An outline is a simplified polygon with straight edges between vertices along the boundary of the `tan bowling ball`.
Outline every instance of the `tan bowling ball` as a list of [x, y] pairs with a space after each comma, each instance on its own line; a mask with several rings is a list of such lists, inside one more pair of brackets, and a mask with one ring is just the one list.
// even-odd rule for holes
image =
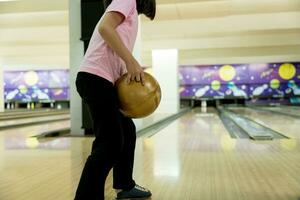
[[132, 81], [128, 84], [126, 81], [127, 74], [123, 75], [116, 83], [117, 90], [119, 99], [120, 107], [121, 112], [126, 116], [132, 118], [140, 118], [145, 117], [149, 115], [155, 111], [159, 104], [161, 99], [161, 90], [159, 85], [155, 78], [149, 74], [145, 72], [144, 74], [145, 76], [144, 87], [140, 82]]

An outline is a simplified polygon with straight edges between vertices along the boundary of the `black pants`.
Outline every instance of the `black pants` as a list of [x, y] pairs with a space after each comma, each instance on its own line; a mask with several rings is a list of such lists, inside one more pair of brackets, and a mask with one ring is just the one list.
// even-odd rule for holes
[[93, 142], [92, 151], [85, 164], [76, 193], [75, 200], [104, 200], [104, 193], [105, 181], [109, 172], [113, 167], [113, 187], [116, 189], [120, 189], [129, 190], [135, 186], [135, 183], [132, 177], [134, 158], [134, 154], [136, 138], [136, 130], [132, 119], [123, 116], [119, 110], [118, 105], [118, 100], [115, 88], [112, 83], [105, 79], [95, 75], [83, 72], [79, 72], [77, 76], [76, 83], [77, 90], [84, 102], [86, 102], [91, 114], [93, 122], [93, 129], [96, 138]]

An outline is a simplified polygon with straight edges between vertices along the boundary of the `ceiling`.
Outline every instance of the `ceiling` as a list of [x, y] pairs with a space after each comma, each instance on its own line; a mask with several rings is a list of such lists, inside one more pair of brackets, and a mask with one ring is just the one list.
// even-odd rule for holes
[[69, 68], [69, 39], [68, 16], [68, 1], [64, 0], [19, 0], [17, 1], [0, 1], [0, 63], [6, 68], [12, 70], [36, 68]]
[[[157, 0], [157, 16], [154, 21], [150, 21], [143, 17], [141, 25], [142, 49], [142, 61], [143, 65], [151, 66], [151, 49], [174, 48], [179, 49], [179, 64], [193, 64], [254, 62], [285, 61], [300, 61], [300, 0], [187, 0], [183, 1], [175, 0]], [[0, 64], [11, 69], [28, 68], [35, 66], [53, 68], [69, 68], [68, 0], [29, 0], [7, 1], [0, 0]]]
[[152, 22], [143, 17], [142, 30], [143, 50], [142, 54], [144, 65], [151, 65], [151, 49], [162, 48], [175, 48], [179, 49], [179, 60], [180, 64], [208, 64], [227, 63], [293, 61], [300, 61], [300, 0], [210, 0], [204, 1], [163, 1], [158, 7], [156, 20]]

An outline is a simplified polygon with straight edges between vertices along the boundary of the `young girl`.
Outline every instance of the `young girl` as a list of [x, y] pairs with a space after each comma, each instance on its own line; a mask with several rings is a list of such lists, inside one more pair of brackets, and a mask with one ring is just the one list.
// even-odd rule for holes
[[140, 198], [146, 198], [152, 196], [150, 191], [136, 184], [132, 177], [136, 136], [135, 126], [132, 119], [126, 117], [121, 114], [118, 107], [118, 100], [114, 84], [119, 77], [128, 72], [127, 81], [135, 81], [143, 83], [144, 79], [143, 71], [140, 65], [133, 56], [132, 52], [137, 34], [138, 28], [138, 14], [144, 14], [152, 20], [155, 18], [156, 5], [155, 0], [105, 0], [106, 11], [98, 23], [91, 38], [84, 60], [77, 75], [76, 84], [77, 90], [84, 102], [88, 105], [93, 121], [93, 130], [95, 134], [95, 139], [92, 146], [92, 151], [85, 164], [76, 193], [75, 200], [104, 200], [104, 189], [106, 177], [111, 169], [113, 169], [113, 186], [117, 191], [117, 199]]

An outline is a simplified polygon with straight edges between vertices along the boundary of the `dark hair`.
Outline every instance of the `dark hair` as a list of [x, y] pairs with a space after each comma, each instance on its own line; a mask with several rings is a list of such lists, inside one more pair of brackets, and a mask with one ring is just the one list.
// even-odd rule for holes
[[[137, 8], [138, 15], [139, 14], [143, 14], [152, 20], [155, 18], [156, 12], [156, 0], [136, 0]], [[112, 0], [103, 0], [105, 10], [110, 4], [111, 4]]]

